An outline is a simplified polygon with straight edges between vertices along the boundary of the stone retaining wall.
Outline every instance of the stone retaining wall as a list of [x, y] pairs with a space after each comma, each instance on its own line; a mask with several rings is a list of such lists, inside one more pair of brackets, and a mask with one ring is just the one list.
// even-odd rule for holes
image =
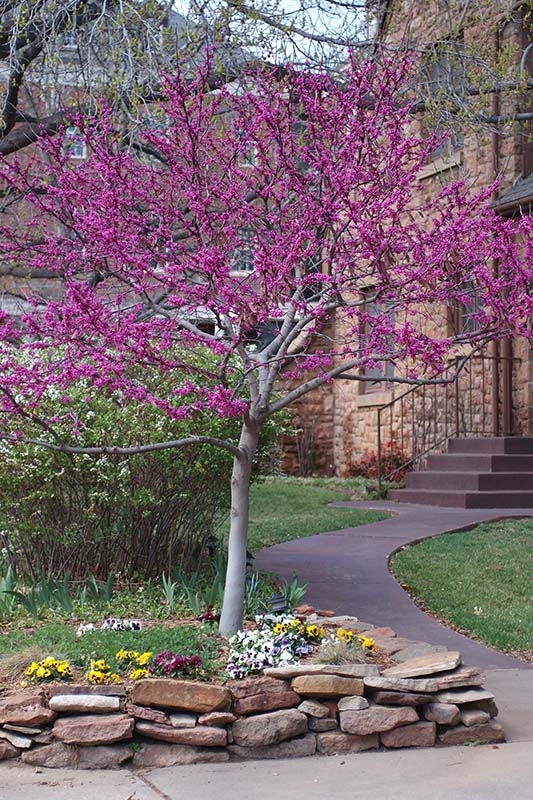
[[0, 759], [21, 757], [24, 762], [38, 767], [117, 768], [122, 765], [143, 768], [244, 759], [301, 757], [318, 753], [327, 755], [359, 752], [363, 750], [504, 741], [504, 730], [493, 718], [498, 714], [493, 694], [483, 688], [485, 677], [479, 668], [461, 666], [460, 653], [442, 652], [426, 654], [381, 671], [374, 665], [300, 665], [267, 669], [260, 675], [222, 685], [157, 678], [140, 680], [129, 689], [122, 685], [93, 687], [63, 684], [0, 697]]

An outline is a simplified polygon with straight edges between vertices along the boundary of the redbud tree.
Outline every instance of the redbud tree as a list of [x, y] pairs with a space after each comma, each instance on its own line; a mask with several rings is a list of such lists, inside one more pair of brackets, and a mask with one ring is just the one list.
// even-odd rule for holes
[[[2, 160], [1, 174], [12, 196], [23, 197], [24, 212], [17, 226], [5, 215], [1, 243], [4, 272], [16, 277], [6, 290], [1, 315], [2, 437], [10, 442], [29, 441], [73, 454], [125, 454], [189, 446], [223, 447], [233, 458], [227, 576], [220, 628], [225, 635], [242, 627], [250, 477], [261, 429], [272, 416], [339, 376], [365, 380], [365, 368], [395, 363], [395, 380], [416, 383], [438, 379], [459, 341], [430, 319], [457, 298], [467, 303], [474, 286], [476, 325], [460, 339], [474, 350], [492, 339], [530, 333], [532, 268], [529, 220], [505, 221], [490, 210], [491, 187], [477, 194], [464, 182], [451, 180], [429, 200], [417, 176], [438, 142], [417, 132], [406, 96], [407, 63], [357, 63], [351, 60], [338, 80], [313, 70], [262, 71], [214, 92], [208, 87], [207, 66], [194, 76], [166, 76], [163, 101], [140, 124], [136, 138], [125, 140], [108, 109], [76, 121], [88, 157], [74, 162], [59, 138], [42, 137], [31, 158]], [[96, 393], [127, 404], [147, 404], [173, 419], [231, 417], [240, 420], [240, 436], [234, 440], [197, 435], [174, 440], [127, 441], [84, 447], [79, 438], [84, 426], [83, 407], [72, 408], [69, 391], [80, 384], [87, 387], [87, 408]], [[72, 435], [65, 439], [54, 426], [72, 418]], [[49, 285], [23, 280], [21, 276], [46, 277]], [[51, 392], [61, 406], [49, 413]]]

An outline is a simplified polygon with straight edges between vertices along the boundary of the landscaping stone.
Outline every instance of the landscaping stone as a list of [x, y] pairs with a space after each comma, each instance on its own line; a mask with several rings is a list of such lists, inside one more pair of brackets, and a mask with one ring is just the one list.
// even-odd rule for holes
[[363, 697], [359, 696], [349, 696], [341, 698], [338, 702], [338, 711], [360, 710], [369, 707], [369, 703], [367, 699]]
[[330, 713], [329, 707], [313, 699], [307, 699], [298, 705], [298, 710], [314, 718], [322, 718], [329, 717]]
[[39, 766], [51, 768], [66, 768], [75, 766], [76, 753], [76, 749], [60, 742], [56, 742], [22, 754], [22, 761], [33, 766]]
[[[395, 637], [390, 637], [376, 638], [372, 637], [378, 649], [387, 655], [393, 656], [395, 653], [412, 645], [412, 641], [407, 639]], [[371, 631], [367, 633], [370, 637], [372, 632]]]
[[466, 704], [466, 709], [478, 709], [488, 712], [490, 717], [497, 717], [499, 712], [498, 708], [494, 699], [489, 699], [487, 700], [480, 700]]
[[294, 691], [303, 696], [330, 697], [334, 697], [358, 695], [363, 695], [364, 686], [363, 679], [343, 677], [337, 675], [327, 674], [318, 674], [316, 675], [304, 675], [294, 678], [291, 684]]
[[101, 745], [103, 746], [85, 747], [79, 747], [77, 753], [77, 765], [79, 769], [117, 769], [133, 759], [133, 752], [128, 745]]
[[295, 615], [300, 616], [307, 616], [311, 614], [315, 613], [315, 608], [312, 606], [306, 604], [302, 604], [294, 608]]
[[461, 715], [458, 706], [453, 704], [441, 703], [431, 703], [424, 707], [423, 712], [424, 716], [427, 720], [435, 722], [442, 725], [447, 725], [454, 726], [459, 724]]
[[53, 737], [67, 744], [94, 745], [108, 744], [132, 737], [134, 726], [134, 720], [131, 716], [117, 714], [105, 715], [84, 715], [60, 718], [53, 727]]
[[49, 706], [53, 711], [68, 713], [83, 712], [102, 713], [120, 710], [120, 699], [116, 696], [108, 696], [88, 694], [84, 695], [78, 694], [71, 695], [56, 695], [50, 698], [49, 702]]
[[4, 729], [0, 729], [0, 739], [6, 740], [12, 745], [17, 748], [23, 750], [29, 749], [33, 743], [33, 739], [30, 737]]
[[228, 689], [219, 685], [163, 678], [140, 679], [133, 685], [131, 699], [134, 704], [186, 710], [200, 713], [229, 710], [231, 703], [231, 696]]
[[366, 632], [369, 637], [375, 640], [377, 638], [389, 638], [396, 637], [396, 632], [392, 628], [388, 627], [372, 627]]
[[331, 610], [318, 610], [317, 608], [316, 613], [319, 617], [327, 617], [331, 618], [336, 616], [336, 612]]
[[42, 692], [31, 694], [17, 693], [0, 698], [0, 725], [8, 723], [18, 725], [24, 725], [38, 727], [54, 721], [56, 717], [56, 713], [47, 707]]
[[127, 714], [135, 718], [162, 724], [170, 724], [170, 720], [167, 714], [159, 710], [129, 703], [124, 707]]
[[386, 747], [390, 748], [413, 747], [430, 747], [434, 746], [436, 739], [436, 726], [435, 722], [429, 721], [420, 721], [411, 725], [407, 725], [383, 732], [380, 735], [381, 743]]
[[274, 744], [307, 733], [307, 717], [296, 709], [288, 709], [265, 714], [238, 719], [232, 726], [233, 737], [236, 744], [246, 747], [261, 747]]
[[489, 713], [480, 709], [468, 709], [460, 711], [460, 722], [467, 727], [484, 724], [489, 721], [490, 717]]
[[433, 677], [425, 678], [402, 678], [386, 676], [364, 676], [364, 687], [371, 689], [416, 692], [429, 692], [433, 693], [446, 690], [453, 687], [476, 686], [482, 685], [487, 678], [478, 667], [460, 667], [447, 674], [442, 673]]
[[299, 705], [301, 697], [293, 691], [290, 690], [285, 692], [267, 692], [246, 697], [237, 701], [234, 706], [233, 710], [240, 715], [248, 715], [263, 712], [272, 711], [284, 708], [289, 708]]
[[93, 695], [126, 697], [126, 688], [124, 684], [97, 685], [89, 686], [85, 684], [66, 684], [51, 686], [47, 687], [47, 691], [48, 697], [53, 697], [57, 695], [63, 695], [78, 694], [85, 695], [89, 694]]
[[46, 730], [38, 735], [33, 737], [34, 743], [39, 744], [51, 744], [54, 740], [53, 733], [52, 735], [52, 730]]
[[9, 730], [18, 733], [26, 734], [30, 736], [38, 735], [43, 732], [43, 729], [38, 727], [31, 727], [19, 725], [14, 725], [10, 723], [7, 723], [3, 726], [5, 730]]
[[438, 739], [441, 744], [450, 745], [459, 745], [468, 742], [491, 743], [505, 742], [505, 734], [503, 728], [493, 719], [483, 725], [476, 725], [469, 727], [462, 725], [447, 729], [438, 735]]
[[297, 664], [288, 666], [266, 668], [263, 673], [273, 678], [284, 678], [288, 680], [305, 675], [336, 675], [342, 677], [351, 677], [362, 678], [368, 676], [379, 676], [379, 670], [377, 666], [373, 664], [352, 664], [338, 665], [316, 664]]
[[357, 633], [362, 633], [367, 631], [373, 627], [371, 624], [363, 622], [352, 616], [334, 616], [336, 617], [320, 620], [320, 624], [327, 628], [341, 628]]
[[197, 726], [193, 728], [175, 728], [171, 726], [141, 721], [138, 721], [135, 727], [136, 733], [152, 738], [170, 743], [200, 746], [222, 747], [227, 744], [227, 734], [224, 728], [217, 727]]
[[368, 708], [357, 711], [345, 711], [340, 713], [340, 727], [343, 732], [352, 734], [365, 735], [389, 730], [398, 726], [418, 721], [419, 717], [414, 708], [405, 706], [389, 706], [373, 705]]
[[176, 728], [192, 728], [196, 726], [197, 722], [197, 716], [193, 714], [179, 713], [174, 713], [169, 715], [169, 721], [172, 726]]
[[198, 763], [216, 763], [229, 761], [229, 752], [225, 749], [219, 749], [202, 748], [176, 744], [166, 744], [146, 743], [141, 746], [140, 750], [133, 754], [133, 768], [157, 768]]
[[480, 700], [493, 700], [494, 696], [490, 691], [479, 688], [472, 688], [474, 689], [460, 690], [450, 690], [437, 692], [435, 697], [439, 702], [460, 705]]
[[421, 693], [378, 690], [371, 694], [372, 701], [378, 704], [389, 705], [416, 706], [423, 705], [429, 703], [433, 700], [433, 695]]
[[13, 758], [18, 757], [19, 751], [12, 744], [5, 740], [0, 741], [0, 761], [7, 760]]
[[447, 651], [444, 653], [430, 653], [416, 657], [401, 664], [386, 669], [381, 672], [384, 677], [407, 678], [414, 678], [420, 676], [427, 676], [442, 672], [453, 670], [461, 664], [461, 656], [459, 652], [455, 651]]
[[288, 680], [279, 680], [277, 675], [271, 675], [270, 670], [265, 670], [264, 676], [258, 677], [249, 677], [230, 683], [229, 688], [234, 699], [238, 700], [262, 693], [284, 693], [291, 690]]
[[214, 727], [221, 727], [233, 723], [237, 718], [232, 712], [212, 712], [202, 715], [198, 719], [198, 724], [202, 725], [206, 725]]
[[399, 651], [394, 654], [394, 659], [399, 662], [405, 662], [425, 654], [446, 652], [447, 648], [442, 645], [432, 645], [421, 642], [416, 642]]
[[231, 757], [237, 760], [244, 760], [277, 759], [303, 757], [313, 755], [316, 751], [316, 736], [313, 734], [308, 734], [302, 737], [293, 739], [268, 746], [258, 747], [248, 747], [236, 744], [232, 744], [228, 748]]
[[330, 717], [318, 719], [316, 718], [309, 718], [308, 723], [309, 729], [314, 732], [324, 732], [334, 730], [338, 728], [338, 724], [336, 720]]
[[345, 754], [361, 752], [366, 750], [375, 749], [379, 746], [378, 734], [366, 735], [351, 735], [347, 733], [333, 732], [319, 733], [317, 737], [317, 751], [325, 755]]

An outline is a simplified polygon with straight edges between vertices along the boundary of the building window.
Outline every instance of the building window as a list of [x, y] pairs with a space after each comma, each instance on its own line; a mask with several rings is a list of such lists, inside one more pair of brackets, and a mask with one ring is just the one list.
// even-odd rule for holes
[[[385, 391], [388, 387], [388, 383], [394, 378], [395, 370], [394, 365], [389, 359], [374, 367], [364, 366], [359, 373], [366, 379], [361, 382], [362, 392], [366, 394]], [[361, 326], [361, 331], [360, 335], [363, 341], [368, 340], [372, 334], [373, 320], [377, 320], [385, 314], [394, 326], [394, 312], [390, 305], [373, 299], [375, 292], [375, 287], [368, 287], [363, 290], [362, 294], [364, 299], [368, 298], [365, 303], [364, 310], [369, 317]], [[386, 345], [392, 344], [390, 335], [384, 339]], [[379, 353], [376, 353], [376, 360], [378, 360]]]
[[439, 136], [446, 135], [446, 137], [436, 149], [431, 153], [430, 160], [434, 160], [440, 157], [444, 157], [462, 148], [464, 144], [464, 137], [459, 118], [455, 115], [457, 103], [462, 93], [465, 81], [464, 66], [464, 46], [461, 38], [441, 41], [434, 44], [432, 53], [427, 59], [424, 73], [426, 93], [434, 107], [434, 114], [436, 123], [433, 127], [433, 132]]
[[239, 243], [235, 249], [231, 261], [231, 272], [252, 272], [254, 269], [254, 232], [252, 228], [245, 227], [239, 231]]
[[449, 308], [449, 335], [452, 337], [460, 337], [474, 333], [478, 327], [478, 322], [477, 315], [481, 307], [480, 299], [472, 282], [468, 281], [463, 284], [457, 298], [453, 302]]
[[76, 159], [85, 159], [87, 154], [87, 149], [86, 144], [78, 128], [74, 127], [70, 127], [66, 129], [65, 134], [64, 149], [69, 158]]
[[[523, 58], [525, 63], [521, 64], [525, 76], [530, 82], [533, 78], [533, 20], [531, 17], [531, 13], [527, 8], [523, 8], [521, 14], [521, 62]], [[522, 145], [522, 177], [527, 177], [533, 173], [533, 122], [528, 120], [522, 123], [521, 129]], [[524, 95], [523, 106], [522, 111], [527, 113], [533, 111], [533, 99], [531, 96], [531, 90], [527, 90]]]

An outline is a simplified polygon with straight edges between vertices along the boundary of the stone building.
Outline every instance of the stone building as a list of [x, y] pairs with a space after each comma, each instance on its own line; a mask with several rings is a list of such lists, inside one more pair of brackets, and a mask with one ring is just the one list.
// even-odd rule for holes
[[[481, 0], [473, 5], [463, 0], [377, 0], [370, 4], [375, 40], [387, 52], [408, 48], [419, 57], [416, 91], [421, 112], [414, 115], [414, 125], [431, 126], [447, 135], [420, 175], [428, 199], [447, 181], [463, 176], [478, 188], [490, 186], [497, 177], [501, 180], [492, 201], [500, 214], [511, 216], [530, 213], [533, 199], [533, 122], [526, 117], [532, 109], [528, 84], [533, 74], [533, 26], [531, 2], [519, 3], [508, 0]], [[389, 468], [431, 452], [445, 452], [448, 438], [533, 434], [533, 361], [530, 342], [516, 339], [492, 343], [483, 353], [472, 358], [454, 384], [409, 388], [386, 379], [393, 375], [376, 375], [375, 383], [339, 380], [320, 394], [306, 398], [299, 410], [300, 430], [297, 442], [289, 442], [285, 465], [291, 471], [351, 475], [363, 459], [373, 465], [378, 447], [384, 451], [383, 477]], [[468, 328], [475, 299], [469, 307], [458, 301], [454, 308], [436, 309], [431, 322], [452, 335]]]

